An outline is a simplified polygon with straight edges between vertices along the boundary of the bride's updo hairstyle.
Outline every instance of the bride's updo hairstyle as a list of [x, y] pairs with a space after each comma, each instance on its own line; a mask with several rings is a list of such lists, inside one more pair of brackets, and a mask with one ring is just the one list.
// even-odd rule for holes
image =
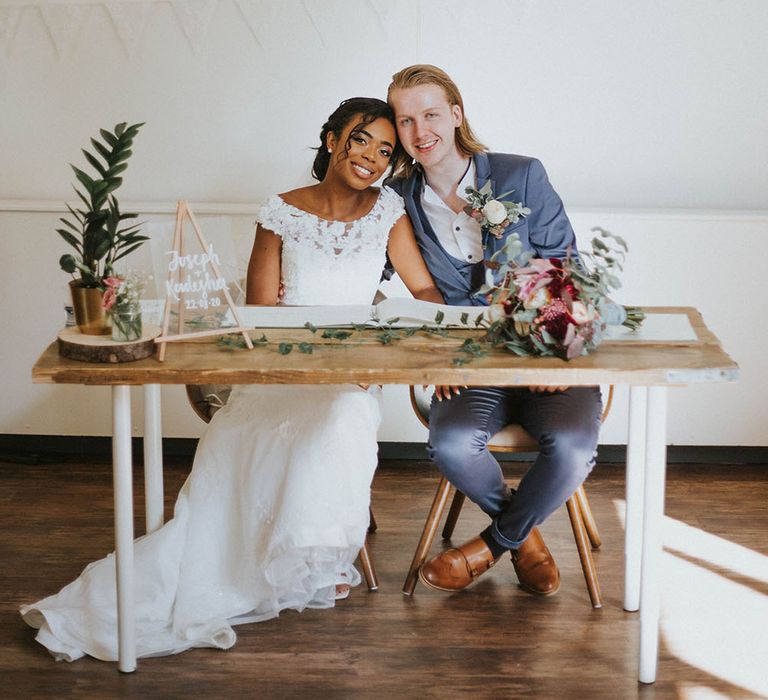
[[[357, 132], [367, 125], [380, 118], [386, 119], [394, 126], [394, 113], [391, 107], [384, 101], [376, 98], [354, 97], [341, 102], [337, 109], [330, 115], [324, 124], [320, 133], [320, 146], [316, 148], [317, 152], [312, 168], [312, 176], [319, 181], [323, 180], [329, 167], [331, 155], [328, 151], [327, 142], [328, 133], [333, 133], [338, 141], [343, 131], [354, 117], [361, 119], [350, 132], [350, 138]], [[395, 146], [391, 161], [393, 161], [400, 148], [399, 143]], [[349, 138], [344, 146], [347, 155], [350, 148]]]

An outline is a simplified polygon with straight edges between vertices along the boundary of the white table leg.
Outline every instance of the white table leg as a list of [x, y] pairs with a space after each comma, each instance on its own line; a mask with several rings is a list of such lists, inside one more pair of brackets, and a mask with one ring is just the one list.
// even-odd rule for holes
[[136, 667], [134, 588], [133, 514], [130, 391], [128, 386], [112, 386], [113, 410], [113, 483], [115, 511], [115, 546], [116, 568], [118, 632], [118, 669], [123, 672], [133, 672]]
[[163, 457], [162, 452], [161, 397], [159, 384], [146, 384], [144, 388], [144, 468], [146, 532], [150, 533], [160, 528], [164, 521]]
[[625, 575], [624, 606], [625, 611], [635, 612], [639, 609], [642, 547], [645, 457], [646, 441], [646, 422], [647, 390], [646, 386], [631, 386], [630, 391], [629, 416], [629, 429], [627, 451], [625, 499], [626, 504], [625, 525], [624, 571]]
[[646, 461], [641, 583], [640, 588], [640, 643], [639, 680], [643, 683], [653, 683], [656, 679], [658, 657], [661, 596], [661, 577], [663, 546], [663, 530], [666, 454], [667, 387], [650, 387], [648, 391]]

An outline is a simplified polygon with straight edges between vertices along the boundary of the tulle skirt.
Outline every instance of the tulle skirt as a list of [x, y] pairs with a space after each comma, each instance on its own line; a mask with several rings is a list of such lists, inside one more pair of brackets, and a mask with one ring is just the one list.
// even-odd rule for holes
[[[137, 657], [174, 654], [192, 647], [230, 648], [236, 641], [233, 625], [270, 619], [283, 610], [333, 607], [336, 583], [358, 584], [361, 579], [353, 564], [364, 542], [369, 517], [370, 485], [377, 462], [377, 431], [381, 417], [380, 389], [349, 386], [252, 385], [235, 387], [227, 405], [216, 413], [198, 447], [193, 468], [178, 496], [173, 518], [157, 531], [135, 541], [136, 619]], [[58, 659], [72, 661], [86, 654], [105, 660], [117, 660], [115, 558], [112, 554], [87, 566], [80, 576], [58, 593], [21, 609], [25, 622], [39, 630], [36, 638]]]

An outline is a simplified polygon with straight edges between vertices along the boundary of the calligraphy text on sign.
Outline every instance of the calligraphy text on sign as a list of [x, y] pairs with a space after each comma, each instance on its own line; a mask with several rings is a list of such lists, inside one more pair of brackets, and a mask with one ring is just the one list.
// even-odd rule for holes
[[228, 286], [224, 277], [210, 275], [209, 268], [211, 263], [219, 266], [219, 258], [213, 249], [213, 245], [209, 244], [208, 248], [204, 253], [181, 255], [176, 250], [166, 253], [172, 257], [167, 267], [170, 273], [179, 271], [179, 280], [174, 282], [170, 279], [166, 281], [166, 294], [176, 301], [180, 301], [181, 294], [185, 294], [185, 305], [187, 309], [206, 309], [219, 306], [221, 302], [218, 296], [208, 297], [209, 292], [220, 292]]

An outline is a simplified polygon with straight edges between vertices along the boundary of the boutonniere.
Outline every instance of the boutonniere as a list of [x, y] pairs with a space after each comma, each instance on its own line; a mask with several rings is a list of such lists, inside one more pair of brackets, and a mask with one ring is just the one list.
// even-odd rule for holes
[[520, 217], [528, 216], [532, 211], [521, 202], [505, 201], [505, 197], [511, 194], [514, 190], [495, 197], [489, 180], [478, 190], [470, 186], [465, 189], [468, 203], [464, 208], [465, 212], [479, 223], [482, 229], [486, 230], [497, 239], [501, 238], [506, 227], [519, 221]]

